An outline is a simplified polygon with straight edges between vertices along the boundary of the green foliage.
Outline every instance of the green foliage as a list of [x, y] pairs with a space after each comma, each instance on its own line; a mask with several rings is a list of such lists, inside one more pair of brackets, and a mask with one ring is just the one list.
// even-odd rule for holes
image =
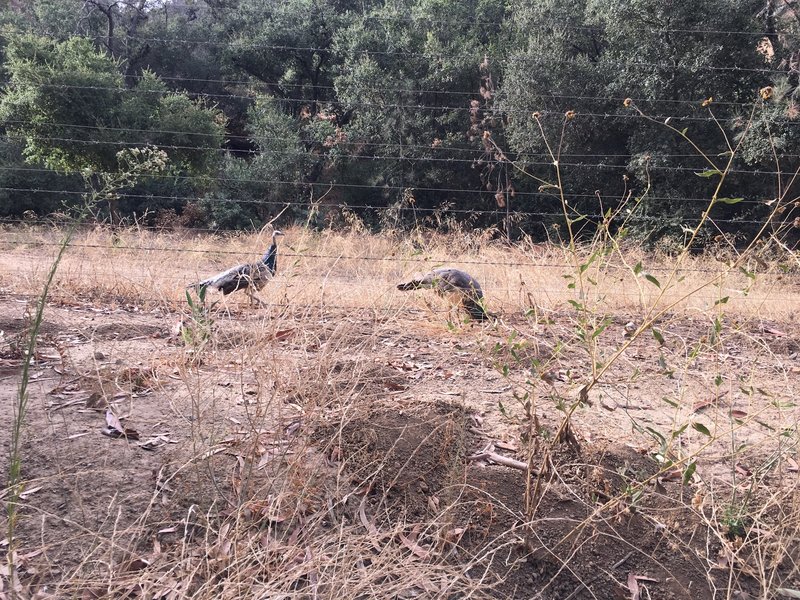
[[119, 125], [123, 103], [123, 80], [113, 60], [95, 50], [88, 39], [74, 38], [60, 43], [30, 34], [9, 37], [6, 70], [11, 74], [10, 84], [0, 103], [0, 116], [10, 136], [24, 141], [24, 153], [28, 161], [42, 163], [56, 171], [107, 170], [114, 167], [117, 147], [113, 144], [120, 136], [111, 128]]
[[[559, 151], [565, 156], [576, 154], [587, 158], [565, 158], [562, 173], [565, 190], [579, 214], [596, 215], [596, 189], [606, 205], [614, 205], [630, 189], [647, 191], [629, 222], [637, 233], [680, 234], [681, 223], [697, 218], [697, 203], [681, 199], [710, 197], [714, 189], [716, 169], [708, 169], [701, 159], [692, 159], [693, 149], [682, 136], [672, 134], [659, 123], [667, 117], [678, 129], [688, 132], [694, 142], [714, 156], [728, 150], [720, 126], [730, 134], [747, 120], [735, 103], [753, 101], [764, 82], [763, 57], [756, 52], [751, 35], [708, 36], [702, 30], [725, 30], [756, 33], [760, 25], [752, 16], [757, 12], [749, 1], [704, 0], [692, 3], [663, 3], [656, 0], [637, 0], [622, 3], [605, 0], [548, 0], [530, 5], [521, 2], [515, 6], [512, 30], [517, 43], [511, 53], [501, 95], [501, 108], [509, 117], [507, 131], [510, 146], [527, 162], [535, 164], [529, 170], [547, 180], [552, 170], [540, 157], [546, 148], [536, 123], [529, 115], [538, 110], [547, 135], [558, 140], [567, 110], [577, 113], [565, 128]], [[624, 109], [622, 98], [633, 98], [655, 122], [644, 120]], [[703, 101], [712, 97], [727, 103], [722, 105], [709, 104], [720, 124], [712, 120]], [[691, 181], [685, 170], [694, 166], [709, 182]], [[726, 219], [737, 210], [723, 206], [715, 215]], [[556, 208], [556, 203], [542, 198], [537, 206], [544, 210]], [[528, 190], [538, 184], [522, 181], [517, 187]], [[757, 178], [750, 183], [753, 191], [766, 182]], [[740, 185], [735, 196], [744, 196]]]
[[[249, 163], [227, 155], [222, 162], [222, 179], [217, 187], [202, 204], [210, 216], [212, 226], [226, 228], [259, 227], [282, 209], [286, 203], [295, 203], [303, 200], [301, 194], [305, 188], [299, 183], [314, 162], [314, 158], [304, 148], [297, 122], [281, 110], [282, 101], [266, 96], [258, 96], [248, 112], [249, 138], [258, 151]], [[295, 207], [294, 216], [303, 217], [303, 212]]]
[[70, 209], [83, 203], [82, 193], [84, 190], [81, 178], [75, 175], [65, 175], [42, 169], [32, 169], [25, 161], [20, 143], [7, 139], [0, 139], [0, 183], [0, 217], [14, 217], [30, 211], [41, 216]]
[[214, 323], [211, 312], [217, 302], [213, 302], [209, 305], [206, 301], [207, 287], [201, 286], [196, 291], [196, 297], [192, 296], [188, 290], [185, 292], [189, 314], [187, 321], [182, 324], [180, 332], [185, 345], [195, 352], [202, 350], [211, 338]]
[[[7, 69], [11, 75], [10, 86], [0, 102], [0, 115], [10, 138], [20, 140], [27, 162], [42, 164], [55, 171], [101, 176], [119, 172], [118, 151], [125, 148], [151, 147], [162, 148], [175, 174], [203, 175], [215, 168], [225, 122], [218, 111], [191, 100], [185, 95], [172, 92], [152, 73], [146, 71], [133, 89], [127, 89], [117, 61], [95, 49], [89, 39], [73, 37], [60, 42], [30, 34], [18, 34], [9, 37]], [[115, 205], [110, 199], [111, 213], [115, 213]]]
[[[711, 217], [725, 230], [741, 236], [756, 230], [770, 212], [763, 199], [782, 209], [771, 231], [784, 231], [797, 215], [795, 184], [787, 174], [776, 186], [776, 159], [783, 173], [793, 173], [800, 162], [797, 79], [790, 67], [800, 25], [790, 18], [756, 18], [763, 4], [746, 0], [701, 0], [691, 3], [595, 0], [488, 1], [414, 0], [404, 3], [335, 0], [148, 2], [142, 12], [129, 2], [71, 3], [52, 0], [32, 0], [0, 8], [0, 24], [10, 27], [0, 41], [0, 59], [9, 78], [0, 113], [7, 134], [22, 146], [26, 160], [63, 172], [115, 169], [114, 154], [123, 147], [152, 145], [167, 151], [174, 178], [138, 182], [134, 199], [119, 198], [120, 211], [128, 213], [167, 208], [179, 211], [189, 198], [234, 204], [207, 211], [215, 222], [247, 227], [273, 213], [262, 202], [326, 198], [336, 205], [391, 207], [391, 225], [450, 227], [456, 217], [475, 225], [497, 225], [507, 215], [528, 233], [548, 235], [567, 224], [556, 190], [569, 197], [570, 225], [586, 236], [630, 194], [637, 199], [625, 224], [626, 235], [680, 237], [698, 218], [698, 201], [718, 195]], [[726, 141], [742, 144], [722, 190], [715, 190], [722, 169], [697, 156], [692, 142], [716, 160], [730, 153]], [[562, 181], [557, 187], [545, 138], [558, 143]], [[444, 219], [427, 212], [448, 207], [462, 210]], [[5, 210], [32, 204], [15, 193]], [[362, 220], [379, 224], [378, 214], [355, 210]], [[762, 39], [768, 21], [778, 34]], [[469, 209], [496, 210], [499, 214], [469, 214]], [[774, 190], [785, 199], [763, 198]], [[541, 213], [525, 218], [514, 211]], [[305, 220], [304, 210], [290, 216]]]

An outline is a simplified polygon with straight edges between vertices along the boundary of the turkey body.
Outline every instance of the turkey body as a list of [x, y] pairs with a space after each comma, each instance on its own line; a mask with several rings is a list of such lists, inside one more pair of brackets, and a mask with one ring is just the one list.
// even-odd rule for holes
[[479, 282], [469, 274], [459, 269], [447, 268], [440, 268], [432, 271], [423, 276], [404, 283], [398, 284], [397, 288], [402, 291], [407, 291], [426, 288], [432, 289], [439, 295], [448, 299], [453, 303], [461, 306], [469, 315], [473, 319], [481, 321], [489, 320], [489, 316], [483, 305], [483, 293]]
[[245, 290], [251, 300], [255, 299], [253, 292], [258, 291], [271, 279], [275, 276], [277, 269], [278, 237], [285, 235], [280, 231], [275, 230], [272, 236], [272, 244], [259, 262], [241, 264], [224, 271], [191, 286], [200, 289], [209, 288], [218, 290], [227, 295], [238, 290]]

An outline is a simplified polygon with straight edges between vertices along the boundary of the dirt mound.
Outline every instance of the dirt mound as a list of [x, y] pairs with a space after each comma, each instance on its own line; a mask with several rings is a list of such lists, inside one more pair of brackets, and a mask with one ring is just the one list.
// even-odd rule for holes
[[[27, 332], [31, 324], [30, 320], [21, 318], [4, 318], [0, 320], [0, 331], [2, 331], [8, 336], [19, 334], [23, 334]], [[54, 335], [58, 333], [62, 330], [61, 326], [47, 320], [43, 320], [39, 328], [39, 335]]]
[[376, 503], [386, 505], [394, 518], [417, 520], [426, 518], [432, 507], [430, 498], [460, 480], [469, 436], [470, 416], [463, 407], [442, 402], [431, 405], [425, 404], [413, 409], [400, 411], [396, 408], [375, 407], [365, 417], [347, 423], [341, 430], [339, 452], [354, 482], [369, 482], [370, 491]]
[[[337, 453], [354, 483], [369, 482], [371, 513], [384, 515], [383, 528], [402, 523], [448, 521], [447, 531], [459, 535], [449, 559], [474, 564], [469, 574], [476, 578], [491, 575], [498, 597], [517, 598], [534, 596], [546, 599], [631, 598], [631, 585], [646, 589], [653, 597], [696, 599], [713, 597], [705, 576], [709, 567], [702, 555], [707, 551], [705, 536], [694, 537], [701, 525], [698, 515], [681, 500], [681, 482], [655, 482], [656, 462], [626, 447], [608, 443], [595, 443], [579, 452], [564, 445], [553, 457], [540, 482], [541, 493], [526, 509], [526, 497], [534, 495], [535, 477], [527, 483], [524, 471], [467, 461], [477, 442], [469, 413], [462, 407], [442, 402], [422, 405], [408, 411], [376, 406], [363, 418], [349, 422], [341, 429]], [[669, 523], [662, 520], [665, 514], [671, 515]]]

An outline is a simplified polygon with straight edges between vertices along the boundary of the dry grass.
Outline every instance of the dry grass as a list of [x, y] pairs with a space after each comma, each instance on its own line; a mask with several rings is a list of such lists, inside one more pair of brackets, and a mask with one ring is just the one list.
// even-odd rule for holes
[[[0, 594], [44, 598], [485, 598], [496, 597], [583, 598], [633, 597], [635, 585], [656, 598], [781, 598], [781, 589], [799, 590], [800, 486], [797, 470], [798, 418], [793, 391], [800, 382], [796, 327], [800, 298], [795, 257], [754, 258], [742, 272], [708, 255], [687, 258], [673, 278], [671, 258], [633, 248], [591, 262], [582, 297], [567, 278], [594, 253], [587, 247], [576, 260], [557, 246], [490, 242], [478, 236], [390, 236], [288, 230], [276, 278], [260, 294], [271, 306], [253, 311], [235, 293], [209, 312], [209, 337], [190, 345], [161, 336], [180, 320], [192, 327], [184, 286], [263, 252], [269, 235], [197, 236], [187, 233], [92, 229], [78, 235], [57, 276], [50, 322], [39, 345], [60, 355], [60, 378], [40, 359], [42, 380], [52, 375], [58, 390], [76, 376], [83, 392], [94, 391], [144, 437], [164, 433], [154, 452], [126, 442], [75, 432], [84, 420], [94, 433], [95, 413], [57, 407], [45, 383], [35, 391], [26, 460], [28, 496], [19, 533], [15, 578], [4, 577]], [[446, 305], [423, 294], [400, 294], [394, 285], [409, 275], [444, 264], [465, 268], [479, 279], [502, 323], [475, 327], [448, 326]], [[30, 228], [4, 231], [0, 287], [12, 304], [2, 318], [11, 326], [28, 297], [37, 293], [60, 235], [54, 230]], [[469, 459], [489, 444], [532, 467], [531, 475]], [[624, 323], [638, 325], [656, 301], [663, 344], [646, 329], [631, 336]], [[591, 407], [579, 402], [581, 387], [608, 364], [615, 357], [588, 397]], [[12, 362], [10, 326], [3, 341]], [[570, 432], [572, 443], [560, 443], [557, 432]]]
[[[559, 310], [576, 294], [567, 288], [564, 276], [573, 273], [576, 261], [561, 248], [552, 245], [518, 244], [513, 246], [471, 235], [453, 236], [420, 233], [413, 236], [382, 236], [365, 233], [316, 233], [301, 229], [289, 230], [280, 260], [281, 277], [265, 292], [273, 302], [319, 307], [330, 306], [392, 310], [408, 306], [410, 296], [396, 293], [393, 285], [414, 272], [423, 272], [444, 264], [465, 268], [482, 282], [490, 304], [505, 313], [526, 311], [533, 304], [547, 310]], [[58, 274], [56, 296], [66, 302], [70, 297], [112, 299], [147, 306], [174, 306], [183, 301], [184, 286], [239, 262], [255, 261], [270, 242], [268, 232], [220, 237], [133, 229], [115, 233], [100, 227], [79, 235]], [[797, 259], [748, 261], [745, 270], [756, 276], [754, 280], [741, 269], [726, 266], [730, 256], [712, 252], [686, 258], [674, 277], [680, 282], [664, 294], [660, 304], [702, 314], [710, 310], [718, 299], [728, 295], [727, 314], [793, 322], [800, 311], [800, 292], [796, 283]], [[659, 288], [631, 275], [630, 268], [637, 263], [659, 280], [673, 269], [673, 259], [667, 255], [648, 254], [634, 246], [625, 249], [625, 261], [613, 258], [603, 263], [602, 274], [591, 292], [607, 310], [641, 310], [659, 296]], [[31, 228], [6, 232], [2, 240], [7, 250], [0, 262], [6, 275], [13, 273], [15, 280], [3, 283], [24, 294], [35, 293], [60, 237], [58, 230]], [[586, 249], [579, 263], [587, 258], [591, 249]]]

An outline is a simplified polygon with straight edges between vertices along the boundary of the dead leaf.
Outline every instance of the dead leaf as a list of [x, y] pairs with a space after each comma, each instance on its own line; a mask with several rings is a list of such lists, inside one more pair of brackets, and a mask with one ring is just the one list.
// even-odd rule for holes
[[157, 531], [157, 534], [162, 534], [175, 533], [177, 530], [177, 526], [171, 526], [173, 527], [169, 527], [161, 529]]
[[218, 545], [219, 551], [222, 556], [229, 556], [232, 545], [232, 540], [228, 536], [230, 528], [230, 523], [225, 523], [220, 529], [218, 537]]
[[513, 442], [501, 441], [496, 441], [494, 444], [496, 448], [507, 450], [512, 452], [516, 452], [519, 448], [517, 444]]
[[748, 477], [748, 478], [752, 476], [752, 473], [750, 469], [740, 463], [736, 463], [735, 465], [735, 469], [737, 473], [744, 477]]
[[124, 428], [119, 420], [110, 409], [106, 411], [106, 422], [109, 427], [116, 430], [121, 434], [125, 433], [124, 432]]
[[128, 573], [142, 571], [150, 565], [150, 562], [144, 559], [140, 558], [136, 558], [121, 564], [118, 570], [119, 572]]
[[411, 532], [408, 536], [404, 536], [401, 532], [398, 536], [403, 545], [407, 547], [414, 555], [422, 559], [426, 559], [429, 557], [430, 553], [417, 544], [417, 538], [419, 530], [419, 525], [415, 525]]
[[112, 410], [108, 409], [106, 412], [106, 422], [108, 426], [100, 431], [105, 435], [116, 438], [123, 437], [129, 440], [139, 440], [140, 438], [139, 433], [133, 429], [124, 427], [118, 417], [114, 414]]
[[466, 528], [462, 527], [455, 528], [449, 529], [444, 530], [443, 535], [446, 541], [454, 545], [458, 543], [466, 531]]
[[724, 398], [729, 392], [725, 391], [720, 394], [712, 399], [704, 400], [699, 401], [694, 404], [692, 410], [694, 412], [698, 412], [712, 405], [716, 406], [722, 398]]
[[783, 337], [787, 335], [786, 333], [774, 328], [769, 327], [765, 327], [762, 331], [769, 334], [773, 335], [777, 337]]
[[377, 528], [374, 523], [368, 519], [365, 513], [365, 504], [366, 503], [362, 502], [359, 507], [359, 518], [362, 524], [368, 530], [371, 535], [377, 536], [379, 532], [378, 532]]
[[294, 328], [290, 328], [292, 329], [279, 330], [274, 333], [273, 339], [280, 341], [285, 340], [289, 338], [294, 334], [295, 330]]
[[25, 499], [30, 496], [42, 489], [42, 486], [38, 486], [24, 491], [18, 496], [22, 499]]
[[390, 380], [385, 383], [385, 388], [390, 391], [402, 391], [408, 388], [404, 385], [400, 384]]
[[747, 412], [742, 410], [735, 409], [730, 411], [730, 413], [732, 417], [738, 419], [742, 419], [746, 417], [748, 413]]
[[165, 444], [165, 440], [160, 436], [152, 438], [142, 441], [136, 444], [144, 450], [148, 450], [152, 451]]
[[796, 472], [800, 471], [800, 466], [794, 459], [790, 457], [786, 457], [786, 461], [788, 466], [786, 471], [792, 472]]
[[601, 397], [600, 402], [601, 407], [609, 411], [614, 411], [618, 405], [612, 400]]
[[631, 600], [640, 600], [640, 590], [638, 582], [633, 572], [629, 572], [627, 578], [627, 584], [628, 588], [631, 593]]
[[675, 469], [664, 474], [661, 478], [662, 481], [670, 481], [668, 482], [682, 481], [683, 477], [683, 472], [679, 469]]
[[210, 457], [220, 453], [226, 451], [226, 447], [216, 447], [218, 448], [213, 448], [207, 451], [199, 458], [204, 459], [210, 458]]

